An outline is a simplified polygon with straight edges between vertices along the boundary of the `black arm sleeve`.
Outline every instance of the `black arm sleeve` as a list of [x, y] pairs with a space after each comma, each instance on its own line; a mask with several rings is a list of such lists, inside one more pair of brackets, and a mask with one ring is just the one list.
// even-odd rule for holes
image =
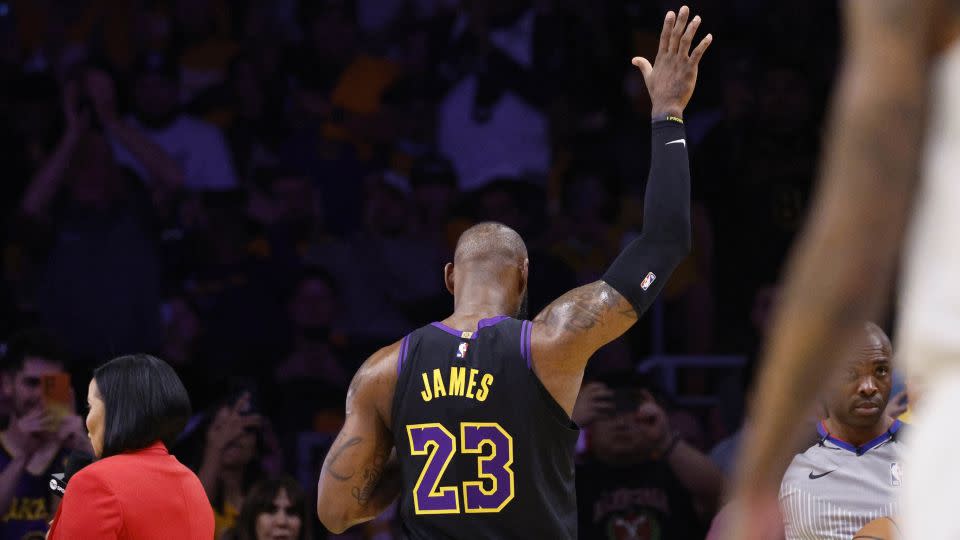
[[645, 194], [643, 226], [640, 236], [626, 247], [603, 276], [603, 280], [621, 294], [633, 305], [638, 317], [650, 306], [676, 267], [687, 255], [691, 249], [690, 184], [689, 164], [684, 125], [678, 122], [666, 120], [655, 122], [652, 127], [651, 166]]

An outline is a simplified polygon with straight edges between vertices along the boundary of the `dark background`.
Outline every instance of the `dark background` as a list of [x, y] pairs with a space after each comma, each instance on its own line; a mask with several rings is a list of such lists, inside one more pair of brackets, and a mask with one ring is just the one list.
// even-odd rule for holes
[[[153, 352], [178, 368], [199, 413], [246, 388], [271, 422], [279, 450], [272, 466], [299, 475], [308, 490], [315, 489], [317, 449], [336, 431], [349, 378], [370, 352], [453, 310], [441, 278], [458, 233], [479, 220], [501, 220], [523, 234], [531, 253], [530, 317], [568, 288], [596, 279], [640, 227], [649, 148], [649, 98], [631, 56], [653, 57], [664, 13], [680, 2], [639, 0], [101, 0], [0, 2], [0, 146], [3, 264], [0, 282], [0, 342], [24, 327], [46, 327], [68, 351], [76, 385], [84, 389], [92, 368], [114, 356], [135, 351]], [[836, 2], [688, 2], [716, 39], [702, 64], [697, 88], [686, 115], [694, 190], [694, 248], [652, 310], [625, 337], [596, 354], [589, 369], [596, 374], [639, 367], [650, 372], [689, 419], [684, 434], [704, 450], [739, 427], [742, 397], [785, 255], [803, 220], [810, 197], [826, 101], [837, 63]], [[71, 159], [44, 213], [24, 213], [22, 196], [35, 174], [48, 164], [64, 133], [62, 88], [90, 66], [107, 72], [115, 83], [118, 107], [180, 166], [187, 180], [177, 189], [164, 188], [113, 142], [116, 158], [91, 143]], [[159, 110], [163, 85], [175, 88], [176, 110]], [[98, 183], [115, 162], [125, 169], [117, 185]]]

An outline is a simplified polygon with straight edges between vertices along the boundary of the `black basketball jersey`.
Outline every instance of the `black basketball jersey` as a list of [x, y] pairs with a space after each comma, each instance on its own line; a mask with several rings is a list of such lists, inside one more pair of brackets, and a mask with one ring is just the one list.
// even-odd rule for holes
[[574, 450], [579, 431], [530, 368], [530, 323], [503, 316], [481, 320], [475, 332], [456, 330], [437, 322], [410, 333], [401, 343], [398, 365], [399, 374], [393, 405], [392, 430], [403, 477], [399, 513], [405, 534], [412, 539], [455, 538], [459, 539], [520, 538], [568, 539], [576, 537], [576, 500], [574, 480]]

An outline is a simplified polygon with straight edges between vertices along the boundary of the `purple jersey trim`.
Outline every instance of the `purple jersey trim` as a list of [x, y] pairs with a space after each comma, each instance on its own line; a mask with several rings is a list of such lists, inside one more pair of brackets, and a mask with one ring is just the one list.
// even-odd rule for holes
[[[472, 332], [472, 336], [468, 339], [474, 339], [479, 331], [484, 328], [496, 325], [504, 320], [508, 319], [511, 317], [504, 315], [478, 320], [477, 330]], [[463, 339], [463, 331], [450, 327], [441, 322], [432, 322], [431, 325], [447, 333]]]
[[848, 451], [861, 455], [887, 441], [891, 439], [898, 432], [902, 425], [901, 420], [895, 420], [889, 429], [879, 436], [859, 447], [857, 447], [847, 442], [830, 435], [822, 421], [818, 423], [817, 428], [818, 434], [826, 440], [828, 440], [837, 446]]
[[478, 320], [477, 332], [478, 331], [486, 327], [493, 326], [509, 318], [508, 316], [504, 315], [501, 315], [489, 318]]
[[462, 336], [462, 332], [459, 330], [450, 327], [446, 325], [441, 322], [432, 322], [431, 325], [445, 332], [455, 336], [459, 338]]
[[532, 325], [531, 321], [522, 321], [521, 340], [521, 353], [526, 361], [528, 369], [531, 369], [531, 347]]
[[398, 356], [398, 366], [397, 371], [398, 377], [401, 372], [404, 360], [406, 356], [408, 344], [409, 335], [408, 333], [402, 340]]

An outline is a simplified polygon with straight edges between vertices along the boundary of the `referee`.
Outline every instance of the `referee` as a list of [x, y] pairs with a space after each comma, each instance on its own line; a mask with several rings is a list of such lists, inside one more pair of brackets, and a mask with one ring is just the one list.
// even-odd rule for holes
[[902, 480], [902, 463], [901, 422], [890, 417], [885, 412], [892, 386], [891, 369], [892, 348], [889, 339], [879, 327], [872, 323], [865, 323], [863, 341], [827, 396], [825, 404], [829, 417], [818, 424], [819, 441], [794, 458], [782, 481], [779, 497], [784, 519], [786, 539], [849, 539], [868, 522], [880, 517], [892, 517], [898, 514], [897, 499]]

